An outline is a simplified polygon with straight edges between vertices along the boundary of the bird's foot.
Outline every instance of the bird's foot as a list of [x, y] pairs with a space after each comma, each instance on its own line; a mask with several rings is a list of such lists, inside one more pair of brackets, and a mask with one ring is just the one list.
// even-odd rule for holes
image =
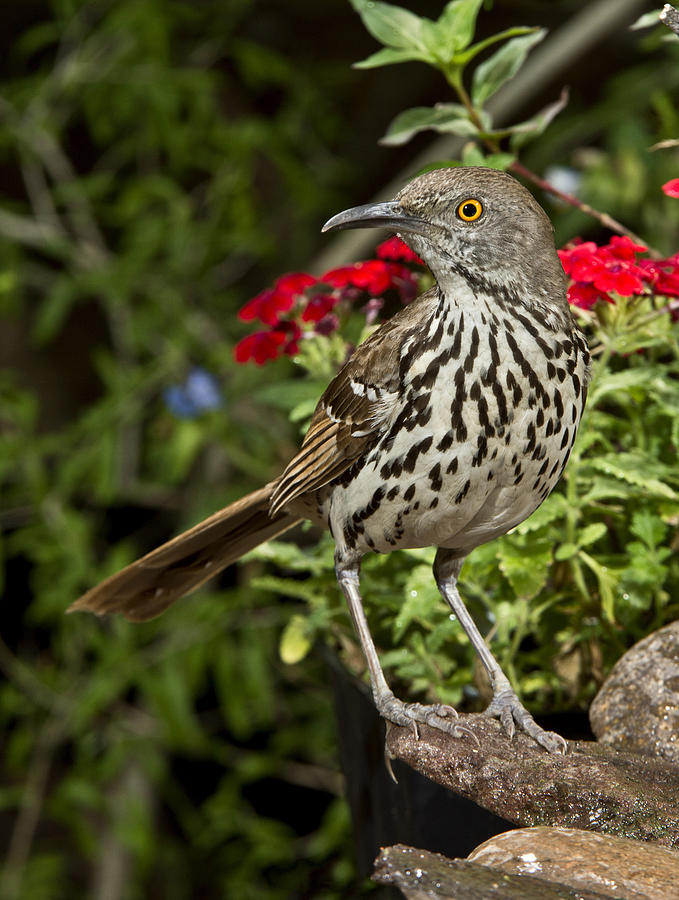
[[475, 734], [468, 728], [458, 722], [458, 713], [453, 707], [446, 704], [435, 704], [405, 703], [389, 692], [376, 699], [376, 706], [381, 716], [392, 723], [410, 728], [414, 733], [416, 738], [420, 739], [418, 724], [425, 724], [458, 738], [469, 736], [478, 744], [478, 740]]
[[501, 725], [509, 737], [513, 737], [517, 726], [550, 753], [566, 754], [568, 748], [567, 741], [556, 733], [544, 730], [535, 721], [531, 715], [521, 703], [518, 697], [512, 689], [508, 688], [496, 693], [490, 704], [484, 712], [485, 715], [499, 718]]

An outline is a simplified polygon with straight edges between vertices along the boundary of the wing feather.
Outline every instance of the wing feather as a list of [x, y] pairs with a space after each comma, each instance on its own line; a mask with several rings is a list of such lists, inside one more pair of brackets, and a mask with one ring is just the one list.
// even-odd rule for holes
[[274, 515], [303, 494], [320, 489], [340, 476], [363, 454], [369, 451], [390, 426], [398, 406], [401, 390], [401, 374], [402, 350], [413, 337], [428, 327], [429, 316], [423, 306], [429, 306], [433, 312], [438, 302], [438, 292], [433, 288], [404, 308], [359, 346], [332, 381], [319, 401], [301, 448], [285, 470], [272, 496], [270, 513]]

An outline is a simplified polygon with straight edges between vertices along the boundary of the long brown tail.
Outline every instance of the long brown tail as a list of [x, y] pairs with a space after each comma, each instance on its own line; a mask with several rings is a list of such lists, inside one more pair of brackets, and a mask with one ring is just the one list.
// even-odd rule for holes
[[144, 556], [90, 590], [71, 605], [67, 612], [87, 610], [101, 615], [118, 611], [131, 621], [143, 621], [157, 616], [178, 599], [203, 584], [254, 547], [290, 528], [301, 520], [287, 513], [279, 513], [271, 518], [268, 513], [270, 499], [277, 482], [273, 482], [217, 512], [205, 520]]

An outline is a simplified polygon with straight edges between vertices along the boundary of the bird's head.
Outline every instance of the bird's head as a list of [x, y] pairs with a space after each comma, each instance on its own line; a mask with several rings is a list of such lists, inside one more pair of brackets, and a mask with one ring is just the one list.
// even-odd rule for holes
[[531, 193], [506, 173], [484, 167], [449, 167], [431, 171], [412, 180], [392, 201], [370, 204], [349, 209], [331, 218], [322, 231], [364, 227], [384, 227], [394, 231], [426, 262], [444, 293], [460, 286], [462, 280], [476, 292], [481, 290], [488, 294], [503, 287], [533, 300], [562, 308], [565, 304], [565, 276], [555, 248], [551, 222]]

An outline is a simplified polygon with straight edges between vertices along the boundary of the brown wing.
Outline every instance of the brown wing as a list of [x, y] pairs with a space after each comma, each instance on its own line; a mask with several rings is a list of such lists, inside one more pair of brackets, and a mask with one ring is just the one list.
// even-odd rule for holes
[[404, 345], [423, 329], [428, 327], [429, 318], [426, 307], [435, 308], [438, 298], [437, 289], [432, 289], [411, 303], [373, 333], [355, 352], [334, 378], [319, 401], [300, 451], [288, 465], [273, 493], [270, 512], [273, 516], [294, 499], [308, 492], [316, 490], [337, 478], [360, 456], [371, 448], [389, 426], [399, 399], [401, 382], [400, 364]]

